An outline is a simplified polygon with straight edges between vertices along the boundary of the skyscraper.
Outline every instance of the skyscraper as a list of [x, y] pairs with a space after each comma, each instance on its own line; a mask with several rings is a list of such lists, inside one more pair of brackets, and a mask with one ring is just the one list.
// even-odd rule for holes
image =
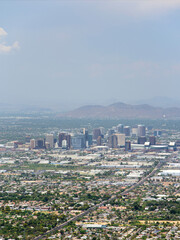
[[138, 144], [144, 144], [146, 141], [146, 137], [144, 136], [140, 136], [142, 137], [138, 137]]
[[46, 143], [49, 143], [51, 149], [52, 148], [54, 147], [54, 135], [52, 134], [47, 134], [46, 137]]
[[97, 140], [98, 137], [101, 136], [101, 132], [99, 128], [97, 128], [93, 130], [93, 139]]
[[71, 145], [73, 149], [82, 149], [86, 147], [85, 142], [85, 136], [83, 135], [76, 135], [78, 136], [73, 136], [71, 139]]
[[120, 133], [124, 133], [124, 128], [123, 124], [119, 124], [117, 127], [117, 132]]
[[65, 141], [63, 145], [63, 142], [65, 139], [66, 143], [66, 148], [69, 149], [71, 148], [71, 135], [69, 134], [61, 133], [60, 132], [58, 137], [59, 139], [59, 147], [61, 147], [65, 148]]
[[139, 137], [147, 135], [146, 134], [145, 126], [143, 125], [138, 125], [138, 135]]
[[72, 135], [68, 134], [66, 136], [67, 145], [67, 149], [70, 149], [71, 147], [71, 136]]
[[97, 139], [97, 145], [100, 146], [102, 145], [102, 137], [100, 135]]
[[155, 145], [156, 143], [156, 137], [154, 136], [149, 136], [149, 141], [151, 145]]
[[59, 141], [59, 147], [62, 147], [62, 141], [66, 139], [65, 138], [66, 134], [64, 133], [59, 133], [59, 137], [58, 135]]
[[44, 139], [37, 139], [36, 144], [37, 148], [42, 149], [45, 147]]
[[31, 139], [30, 142], [30, 149], [35, 149], [36, 147], [36, 140], [35, 139]]
[[115, 134], [111, 135], [108, 139], [108, 144], [110, 148], [117, 148], [118, 146], [118, 140], [116, 135]]
[[130, 126], [125, 126], [124, 128], [124, 132], [125, 136], [130, 136], [130, 129], [131, 131]]
[[101, 131], [101, 135], [103, 135], [104, 137], [105, 133], [105, 128], [103, 127], [99, 127], [100, 131]]
[[130, 151], [131, 149], [131, 142], [130, 141], [126, 141], [125, 144], [125, 151]]
[[125, 134], [120, 134], [116, 133], [118, 134], [114, 134], [117, 138], [117, 146], [120, 147], [125, 146]]

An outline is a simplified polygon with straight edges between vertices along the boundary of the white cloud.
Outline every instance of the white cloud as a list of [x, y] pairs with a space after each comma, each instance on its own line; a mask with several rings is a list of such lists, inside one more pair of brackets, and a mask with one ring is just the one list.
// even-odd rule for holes
[[180, 9], [180, 0], [120, 0], [118, 1], [107, 1], [103, 2], [103, 5], [100, 1], [99, 4], [99, 8], [103, 9], [107, 12], [120, 13], [124, 15], [136, 16], [136, 17], [157, 15], [162, 14], [164, 14], [177, 9]]
[[176, 9], [180, 8], [180, 0], [147, 0], [145, 1], [138, 1], [136, 7], [137, 11], [151, 14], [152, 13], [164, 13], [168, 12], [172, 10], [176, 10]]
[[12, 50], [16, 50], [20, 48], [19, 45], [20, 44], [16, 41], [11, 45], [7, 45], [7, 44], [4, 40], [3, 42], [3, 38], [4, 38], [8, 35], [6, 31], [2, 28], [0, 28], [0, 54], [3, 53], [8, 53], [12, 51]]
[[19, 49], [19, 44], [17, 41], [15, 42], [11, 45], [9, 45], [9, 46], [4, 43], [0, 43], [0, 53], [8, 53], [12, 51], [12, 50]]
[[0, 28], [0, 38], [7, 35], [7, 32], [2, 28]]

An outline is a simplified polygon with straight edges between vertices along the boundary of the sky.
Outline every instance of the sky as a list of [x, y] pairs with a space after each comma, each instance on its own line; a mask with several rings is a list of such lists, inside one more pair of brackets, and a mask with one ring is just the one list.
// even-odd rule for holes
[[36, 105], [46, 107], [55, 107], [60, 111], [68, 110], [87, 104], [108, 104], [120, 101], [133, 103], [142, 99], [147, 99], [152, 97], [163, 96], [179, 100], [180, 78], [180, 0], [127, 0], [123, 1], [113, 0], [65, 0], [43, 0], [39, 1], [31, 0], [12, 1], [8, 0], [0, 0], [0, 103]]

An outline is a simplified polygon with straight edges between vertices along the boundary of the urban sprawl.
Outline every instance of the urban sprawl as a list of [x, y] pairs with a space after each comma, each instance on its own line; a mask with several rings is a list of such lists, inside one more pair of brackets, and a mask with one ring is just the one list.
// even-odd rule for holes
[[[1, 119], [2, 126], [0, 130], [0, 240], [21, 239], [35, 240], [42, 239], [80, 239], [95, 240], [170, 239], [180, 239], [180, 131], [173, 121], [168, 128], [164, 119], [158, 128], [149, 124], [132, 124], [128, 127], [120, 122], [114, 126], [109, 127], [99, 126], [94, 127], [88, 122], [86, 126], [61, 128], [56, 126], [39, 128], [44, 119], [27, 124], [26, 120], [9, 118], [6, 125], [6, 119]], [[18, 139], [13, 139], [16, 135]], [[8, 125], [12, 121], [12, 125]]]

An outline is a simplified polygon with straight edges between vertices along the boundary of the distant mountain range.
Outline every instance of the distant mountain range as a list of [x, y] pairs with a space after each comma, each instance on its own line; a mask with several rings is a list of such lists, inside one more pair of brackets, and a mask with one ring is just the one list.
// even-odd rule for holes
[[[161, 96], [157, 96], [155, 97], [151, 97], [153, 98], [146, 99], [135, 101], [134, 100], [133, 104], [146, 104], [156, 107], [160, 107], [164, 108], [175, 107], [180, 108], [180, 101], [172, 98]], [[132, 103], [130, 102], [129, 102], [130, 104]]]
[[11, 113], [16, 112], [23, 113], [21, 112], [26, 113], [34, 113], [45, 112], [49, 112], [53, 111], [49, 108], [46, 108], [32, 105], [14, 104], [0, 103], [0, 113], [8, 113], [6, 112]]
[[62, 113], [57, 116], [65, 118], [90, 119], [133, 119], [131, 118], [138, 119], [160, 119], [164, 118], [171, 119], [175, 119], [180, 118], [180, 108], [172, 107], [166, 108], [158, 107], [154, 107], [147, 104], [143, 104], [137, 105], [127, 104], [120, 102], [106, 106], [96, 105], [91, 105], [83, 106], [72, 111], [66, 112], [67, 113]]

